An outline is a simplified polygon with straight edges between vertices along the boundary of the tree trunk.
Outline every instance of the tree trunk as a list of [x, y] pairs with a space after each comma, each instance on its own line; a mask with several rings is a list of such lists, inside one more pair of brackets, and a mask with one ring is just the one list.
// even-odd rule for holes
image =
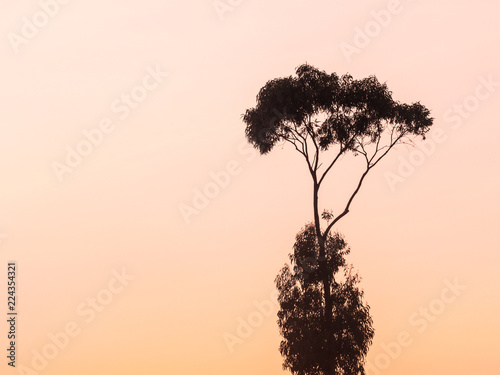
[[335, 367], [334, 363], [330, 362], [334, 359], [333, 352], [333, 345], [332, 338], [329, 334], [332, 330], [332, 312], [331, 283], [330, 277], [327, 264], [327, 260], [325, 246], [325, 239], [321, 231], [321, 227], [318, 203], [318, 193], [319, 187], [315, 178], [314, 181], [314, 191], [313, 193], [314, 215], [316, 234], [319, 246], [319, 262], [318, 266], [321, 274], [324, 288], [325, 310], [324, 309], [325, 325], [324, 329], [327, 334], [326, 339], [326, 347], [325, 356], [323, 359], [324, 363], [322, 365], [325, 375], [334, 375]]

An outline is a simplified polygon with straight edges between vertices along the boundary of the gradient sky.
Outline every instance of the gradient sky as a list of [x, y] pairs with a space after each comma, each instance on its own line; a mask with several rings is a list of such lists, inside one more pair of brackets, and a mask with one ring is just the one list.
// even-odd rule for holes
[[[379, 1], [232, 1], [159, 1], [69, 1], [44, 19], [39, 1], [3, 1], [1, 5], [0, 170], [2, 177], [0, 201], [0, 274], [5, 281], [7, 260], [18, 262], [18, 364], [32, 368], [33, 354], [51, 346], [50, 334], [60, 333], [73, 321], [81, 331], [38, 372], [51, 375], [74, 374], [282, 374], [276, 313], [266, 317], [231, 353], [222, 336], [236, 333], [239, 322], [258, 312], [253, 301], [273, 301], [274, 278], [287, 259], [296, 233], [312, 218], [311, 185], [303, 162], [290, 147], [277, 148], [268, 156], [257, 156], [245, 142], [241, 114], [255, 104], [255, 96], [268, 79], [294, 74], [294, 69], [305, 61], [323, 70], [361, 78], [373, 74], [389, 85], [395, 99], [407, 102], [420, 101], [433, 112], [435, 130], [442, 141], [421, 160], [412, 148], [399, 147], [374, 169], [345, 219], [338, 226], [353, 250], [349, 258], [362, 277], [362, 285], [373, 316], [376, 333], [368, 358], [385, 375], [496, 374], [499, 330], [498, 211], [500, 200], [498, 103], [500, 96], [499, 3], [493, 0], [474, 3], [465, 0]], [[52, 163], [64, 163], [69, 147], [73, 149], [106, 118], [115, 128], [59, 182]], [[187, 223], [178, 210], [181, 205], [192, 205], [194, 189], [203, 190], [229, 162], [238, 167], [227, 186]], [[346, 158], [344, 166], [333, 173], [320, 198], [323, 208], [340, 208], [360, 160]], [[88, 323], [81, 309], [89, 297], [109, 296], [108, 285], [122, 269], [134, 278]], [[112, 105], [135, 89], [147, 94], [142, 102], [122, 119]], [[412, 342], [386, 363], [383, 351], [405, 331]], [[139, 90], [149, 68], [169, 72], [153, 90]], [[386, 179], [411, 158], [420, 164], [393, 187]], [[451, 303], [438, 302], [449, 280], [466, 286]], [[373, 36], [355, 53], [346, 57], [341, 46], [355, 46], [356, 35], [367, 28]], [[422, 308], [445, 306], [423, 326], [414, 323]], [[43, 24], [19, 45], [25, 18]], [[373, 23], [375, 18], [389, 9], [396, 10], [382, 27]], [[3, 319], [0, 343], [6, 347], [7, 325]], [[232, 10], [218, 14], [213, 3], [224, 4]], [[18, 373], [1, 361], [2, 374]]]

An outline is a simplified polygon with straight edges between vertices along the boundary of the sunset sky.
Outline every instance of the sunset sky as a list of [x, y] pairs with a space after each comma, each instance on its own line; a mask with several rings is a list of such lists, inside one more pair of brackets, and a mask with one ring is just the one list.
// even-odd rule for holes
[[[246, 141], [241, 115], [256, 103], [257, 92], [269, 79], [293, 75], [296, 67], [306, 62], [320, 69], [361, 78], [372, 75], [388, 85], [396, 100], [421, 103], [430, 109], [435, 121], [424, 148], [398, 147], [372, 171], [346, 217], [337, 226], [352, 249], [348, 259], [359, 272], [374, 321], [375, 337], [368, 356], [369, 375], [498, 374], [499, 300], [499, 167], [500, 32], [498, 26], [500, 2], [455, 0], [323, 1], [204, 0], [187, 1], [3, 0], [0, 6], [0, 176], [0, 287], [3, 312], [7, 307], [7, 263], [14, 260], [18, 266], [17, 368], [10, 368], [5, 357], [0, 364], [1, 374], [87, 374], [282, 375], [274, 279], [291, 252], [296, 233], [312, 218], [311, 181], [302, 158], [287, 145], [261, 157]], [[346, 157], [341, 167], [333, 171], [321, 195], [321, 206], [339, 211], [352, 187], [361, 159]], [[0, 325], [3, 353], [8, 346], [6, 312]], [[213, 180], [228, 175], [228, 180], [216, 189]], [[239, 338], [235, 345], [228, 345], [227, 337]]]

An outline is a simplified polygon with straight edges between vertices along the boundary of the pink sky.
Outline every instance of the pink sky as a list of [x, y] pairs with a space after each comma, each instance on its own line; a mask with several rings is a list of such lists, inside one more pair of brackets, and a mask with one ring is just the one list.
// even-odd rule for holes
[[[310, 180], [299, 156], [289, 147], [277, 148], [268, 156], [257, 156], [246, 143], [241, 115], [255, 104], [255, 96], [267, 80], [292, 74], [304, 61], [326, 71], [360, 78], [373, 74], [388, 85], [396, 99], [407, 102], [420, 101], [430, 109], [436, 121], [428, 139], [427, 153], [400, 146], [373, 170], [349, 214], [338, 226], [353, 250], [348, 260], [359, 270], [376, 331], [368, 359], [375, 374], [492, 374], [498, 372], [496, 360], [500, 279], [498, 271], [499, 140], [497, 105], [500, 95], [498, 2], [444, 1], [290, 1], [279, 3], [259, 0], [170, 2], [157, 0], [108, 2], [72, 1], [47, 8], [44, 1], [1, 3], [0, 170], [2, 177], [0, 201], [0, 256], [3, 281], [9, 260], [18, 262], [19, 335], [17, 364], [33, 369], [33, 358], [51, 345], [50, 333], [57, 335], [73, 322], [81, 330], [37, 373], [55, 375], [70, 374], [280, 374], [281, 364], [273, 279], [287, 259], [296, 234], [311, 217]], [[320, 199], [324, 208], [340, 208], [358, 160], [346, 158], [344, 166], [331, 178]], [[183, 218], [179, 207], [192, 206], [196, 190], [203, 191], [216, 175], [229, 167], [232, 173], [229, 183], [196, 214]], [[224, 340], [225, 333], [237, 335], [238, 326], [252, 315], [263, 318], [232, 352]], [[89, 323], [88, 298], [104, 300]], [[83, 131], [95, 134], [97, 146], [85, 149]], [[272, 314], [259, 313], [254, 301], [273, 304]], [[114, 271], [134, 278], [119, 289]], [[68, 149], [87, 153], [68, 166]], [[4, 361], [0, 365], [3, 374], [16, 374]], [[58, 176], [53, 165], [66, 165], [69, 170]], [[404, 163], [411, 165], [409, 173], [400, 173]], [[402, 334], [408, 345], [394, 344]], [[30, 30], [26, 20], [39, 24]]]

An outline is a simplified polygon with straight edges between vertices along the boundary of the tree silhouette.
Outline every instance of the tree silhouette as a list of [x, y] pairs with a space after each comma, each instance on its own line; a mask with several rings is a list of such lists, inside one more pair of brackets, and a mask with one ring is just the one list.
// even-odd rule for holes
[[[347, 265], [344, 257], [350, 251], [340, 234], [329, 235], [325, 242], [325, 252], [328, 277], [331, 283], [330, 292], [333, 303], [330, 328], [326, 329], [324, 292], [322, 286], [322, 276], [319, 267], [319, 245], [313, 224], [309, 224], [297, 234], [294, 246], [294, 253], [289, 255], [292, 267], [285, 265], [275, 279], [278, 290], [280, 309], [278, 313], [278, 322], [283, 339], [280, 346], [280, 352], [284, 358], [283, 367], [298, 375], [347, 374], [351, 375], [364, 374], [363, 364], [374, 334], [368, 306], [362, 303], [363, 292], [357, 287], [360, 278]], [[342, 268], [344, 272], [344, 281], [336, 281], [334, 277]], [[332, 345], [327, 345], [330, 338]]]
[[[433, 122], [428, 109], [418, 102], [411, 104], [406, 104], [393, 100], [391, 91], [374, 76], [358, 80], [347, 74], [339, 77], [336, 73], [329, 74], [305, 63], [296, 69], [296, 77], [289, 76], [268, 81], [257, 95], [257, 103], [255, 107], [247, 110], [243, 116], [246, 127], [246, 136], [250, 143], [263, 154], [270, 152], [278, 143], [290, 143], [304, 159], [313, 182], [313, 208], [315, 233], [319, 248], [318, 268], [321, 272], [325, 305], [325, 331], [331, 332], [333, 323], [332, 318], [333, 300], [326, 259], [325, 242], [335, 224], [347, 214], [367, 175], [397, 144], [409, 144], [418, 136], [424, 137]], [[319, 191], [326, 177], [335, 165], [347, 153], [362, 156], [364, 167], [343, 208], [337, 215], [325, 210], [320, 215], [319, 198]], [[328, 335], [326, 344], [329, 353], [333, 351], [334, 343]], [[333, 369], [327, 369], [325, 375], [334, 375]]]

